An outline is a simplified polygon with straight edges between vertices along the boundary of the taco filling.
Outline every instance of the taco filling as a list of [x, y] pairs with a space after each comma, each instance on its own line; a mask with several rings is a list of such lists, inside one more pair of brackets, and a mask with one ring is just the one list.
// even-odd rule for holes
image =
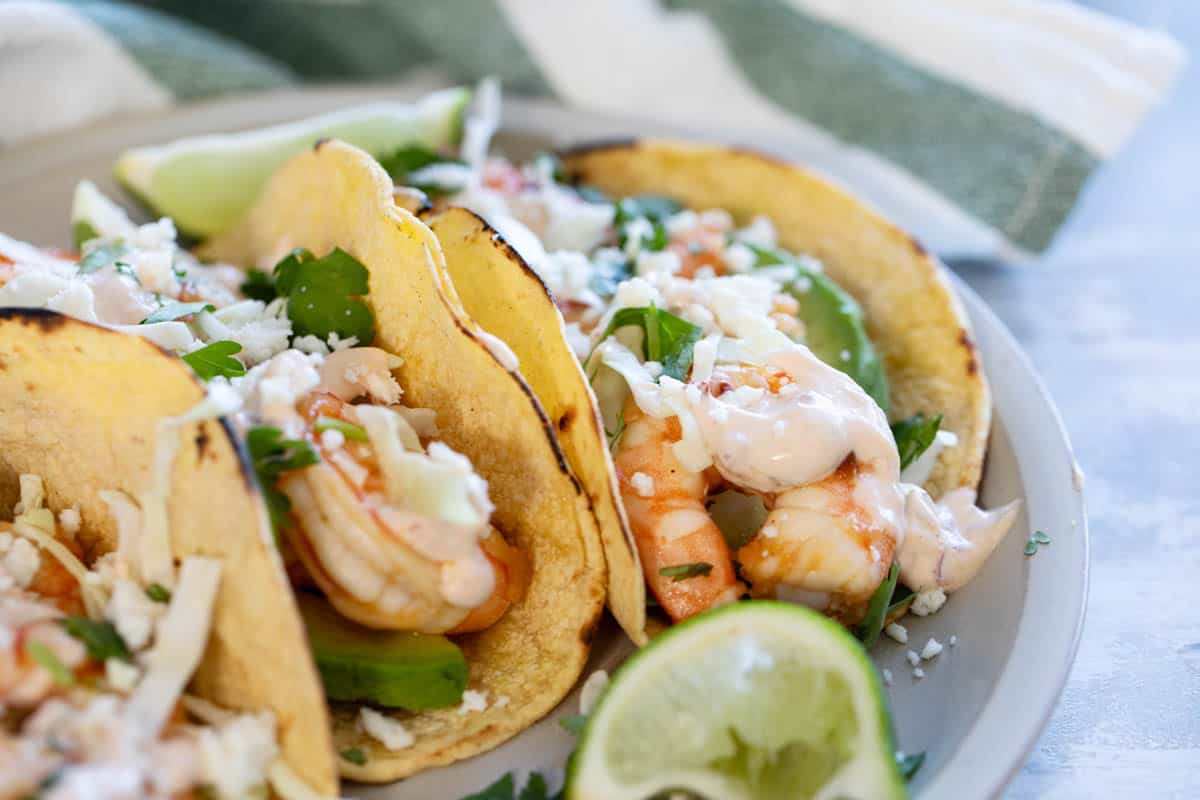
[[[145, 579], [145, 570], [137, 559], [139, 530], [134, 524], [122, 527], [120, 547], [85, 567], [75, 533], [81, 528], [79, 510], [69, 507], [56, 516], [44, 505], [45, 489], [38, 475], [20, 475], [21, 498], [13, 510], [13, 521], [0, 523], [0, 701], [4, 710], [0, 730], [0, 795], [7, 797], [54, 797], [239, 798], [266, 793], [268, 783], [280, 797], [310, 796], [280, 759], [274, 716], [269, 712], [233, 712], [183, 692], [205, 650], [222, 570], [221, 560], [187, 556], [166, 577], [171, 588]], [[119, 518], [132, 522], [133, 499], [120, 492], [100, 492]]]
[[[771, 218], [713, 207], [688, 208], [671, 196], [650, 194], [611, 197], [588, 183], [605, 183], [603, 154], [593, 165], [583, 149], [574, 168], [546, 154], [525, 165], [464, 152], [465, 164], [414, 175], [417, 180], [443, 179], [439, 205], [464, 205], [482, 216], [543, 280], [561, 313], [568, 342], [583, 362], [600, 405], [624, 504], [648, 586], [673, 622], [746, 595], [795, 601], [828, 613], [874, 641], [885, 619], [911, 606], [927, 614], [973, 578], [1018, 516], [1017, 502], [988, 512], [976, 507], [975, 472], [935, 498], [925, 488], [942, 453], [960, 444], [954, 431], [939, 429], [943, 410], [932, 406], [889, 423], [890, 392], [885, 360], [868, 334], [862, 307], [812, 256], [784, 248]], [[643, 156], [637, 145], [611, 147], [609, 162], [628, 161], [614, 185], [642, 184], [658, 164], [680, 162], [676, 183], [703, 188], [720, 184], [703, 171], [731, 158], [727, 151], [650, 143]], [[987, 396], [973, 361], [968, 367], [972, 396]], [[986, 408], [970, 423], [986, 431]], [[912, 405], [911, 375], [903, 390], [906, 405]]]
[[[371, 345], [377, 323], [362, 297], [367, 294], [367, 268], [339, 248], [318, 258], [304, 249], [287, 253], [270, 273], [202, 263], [178, 246], [170, 219], [137, 226], [89, 183], [77, 190], [76, 207], [92, 210], [79, 258], [0, 237], [0, 305], [44, 307], [149, 339], [181, 356], [208, 385], [250, 452], [292, 580], [298, 588], [322, 595], [342, 617], [366, 628], [433, 634], [478, 632], [492, 626], [524, 592], [529, 582], [527, 559], [492, 526], [488, 487], [467, 458], [440, 441], [434, 411], [403, 406], [403, 390], [392, 374], [403, 359]], [[411, 707], [426, 707], [429, 696], [366, 695], [340, 684], [326, 687], [332, 697]], [[463, 687], [440, 704], [458, 704]]]

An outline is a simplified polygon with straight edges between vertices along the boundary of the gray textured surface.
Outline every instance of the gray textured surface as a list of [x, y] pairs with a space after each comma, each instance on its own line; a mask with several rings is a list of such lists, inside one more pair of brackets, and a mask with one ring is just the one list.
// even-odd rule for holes
[[[1043, 263], [1027, 271], [1000, 270], [981, 265], [958, 270], [1009, 326], [1030, 355], [1058, 402], [1086, 477], [1093, 559], [1088, 615], [1075, 668], [1050, 726], [1006, 796], [1010, 798], [1200, 798], [1200, 617], [1195, 600], [1200, 577], [1200, 485], [1193, 470], [1200, 447], [1200, 188], [1200, 3], [1102, 0], [1088, 4], [1172, 33], [1188, 46], [1194, 58], [1166, 104], [1156, 112], [1126, 151], [1097, 175], [1077, 212]], [[1029, 681], [1038, 681], [1038, 666], [1030, 663]]]

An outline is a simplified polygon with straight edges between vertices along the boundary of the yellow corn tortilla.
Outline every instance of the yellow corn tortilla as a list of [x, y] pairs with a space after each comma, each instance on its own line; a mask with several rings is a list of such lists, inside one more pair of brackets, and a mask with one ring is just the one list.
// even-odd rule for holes
[[560, 445], [589, 498], [597, 519], [609, 568], [608, 602], [615, 618], [637, 645], [646, 643], [645, 585], [636, 549], [619, 498], [615, 472], [595, 396], [579, 362], [565, 340], [562, 317], [544, 283], [514, 250], [479, 216], [463, 208], [454, 207], [422, 216], [440, 241], [457, 294], [466, 311], [485, 331], [502, 339], [519, 359], [521, 373], [535, 392], [553, 424]]
[[[89, 562], [117, 547], [117, 523], [97, 492], [118, 489], [136, 498], [149, 487], [158, 440], [157, 421], [189, 412], [206, 394], [186, 364], [140, 337], [124, 334], [44, 310], [0, 308], [0, 504], [10, 509], [17, 498], [19, 473], [34, 473], [44, 478], [48, 507], [57, 512], [75, 505], [83, 518], [79, 538]], [[307, 647], [307, 639], [253, 479], [226, 425], [215, 419], [181, 427], [179, 451], [171, 475], [168, 509], [172, 549], [176, 558], [197, 555], [219, 558], [223, 567], [210, 641], [191, 690], [228, 709], [271, 709], [278, 721], [283, 754], [295, 772], [323, 796], [336, 796], [338, 779], [321, 684]]]
[[649, 193], [671, 196], [693, 210], [726, 209], [741, 225], [762, 214], [774, 222], [782, 248], [818, 257], [828, 274], [863, 306], [867, 333], [883, 358], [891, 395], [890, 415], [894, 422], [919, 412], [943, 415], [942, 428], [957, 435], [959, 445], [943, 450], [925, 488], [936, 498], [956, 487], [976, 487], [980, 480], [990, 424], [990, 397], [965, 313], [938, 262], [911, 237], [847, 192], [801, 168], [758, 153], [720, 146], [654, 139], [580, 146], [561, 154], [570, 177], [615, 197]]
[[417, 737], [414, 746], [393, 753], [357, 729], [355, 705], [334, 707], [334, 736], [337, 749], [360, 747], [367, 756], [366, 764], [339, 763], [344, 776], [363, 781], [389, 781], [470, 756], [500, 744], [549, 712], [573, 686], [585, 664], [591, 636], [603, 607], [607, 569], [594, 516], [556, 441], [549, 419], [516, 369], [508, 369], [490, 349], [478, 325], [464, 312], [446, 270], [442, 251], [432, 231], [394, 201], [391, 178], [366, 153], [338, 141], [326, 141], [295, 157], [272, 178], [246, 220], [232, 232], [206, 246], [203, 255], [235, 263], [269, 268], [291, 248], [304, 247], [321, 256], [339, 246], [364, 264], [371, 274], [368, 298], [378, 326], [375, 344], [404, 358], [396, 373], [408, 405], [434, 409], [441, 440], [467, 456], [487, 482], [496, 510], [492, 521], [532, 562], [532, 583], [524, 600], [513, 606], [495, 626], [479, 634], [456, 638], [468, 658], [470, 688], [489, 692], [486, 711], [462, 714], [455, 708], [416, 713], [390, 712]]

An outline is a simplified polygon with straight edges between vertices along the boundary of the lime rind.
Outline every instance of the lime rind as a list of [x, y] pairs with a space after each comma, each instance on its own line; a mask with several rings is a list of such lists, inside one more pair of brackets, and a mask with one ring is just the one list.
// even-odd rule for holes
[[[752, 601], [715, 610], [670, 629], [622, 667], [592, 713], [569, 768], [567, 800], [637, 800], [672, 790], [685, 790], [701, 796], [753, 800], [765, 798], [865, 798], [889, 800], [907, 797], [906, 785], [896, 766], [890, 718], [879, 679], [861, 644], [837, 624], [808, 609], [774, 601]], [[806, 740], [791, 748], [788, 740]]]
[[122, 153], [114, 167], [114, 175], [126, 190], [156, 213], [172, 217], [179, 231], [196, 238], [205, 238], [230, 229], [248, 209], [271, 174], [288, 159], [321, 139], [338, 138], [379, 157], [406, 145], [420, 144], [434, 149], [457, 143], [461, 137], [464, 111], [471, 94], [467, 88], [455, 88], [435, 92], [414, 103], [384, 102], [342, 110], [295, 122], [232, 134], [217, 134], [186, 138], [165, 145], [136, 148]]

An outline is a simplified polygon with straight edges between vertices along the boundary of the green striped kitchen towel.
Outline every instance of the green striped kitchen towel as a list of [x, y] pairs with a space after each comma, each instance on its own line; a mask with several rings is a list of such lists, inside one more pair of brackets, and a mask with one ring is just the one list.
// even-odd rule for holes
[[430, 84], [471, 81], [497, 74], [509, 92], [552, 95], [578, 108], [658, 121], [717, 138], [747, 140], [810, 163], [855, 188], [943, 254], [1012, 256], [1043, 251], [1065, 219], [1089, 175], [1120, 148], [1152, 106], [1162, 98], [1185, 58], [1180, 46], [1164, 34], [1141, 30], [1065, 0], [440, 0], [65, 0], [58, 2], [0, 1], [0, 102], [6, 111], [0, 147], [115, 114], [158, 109], [176, 102], [223, 93], [270, 89], [307, 81], [422, 80]]

